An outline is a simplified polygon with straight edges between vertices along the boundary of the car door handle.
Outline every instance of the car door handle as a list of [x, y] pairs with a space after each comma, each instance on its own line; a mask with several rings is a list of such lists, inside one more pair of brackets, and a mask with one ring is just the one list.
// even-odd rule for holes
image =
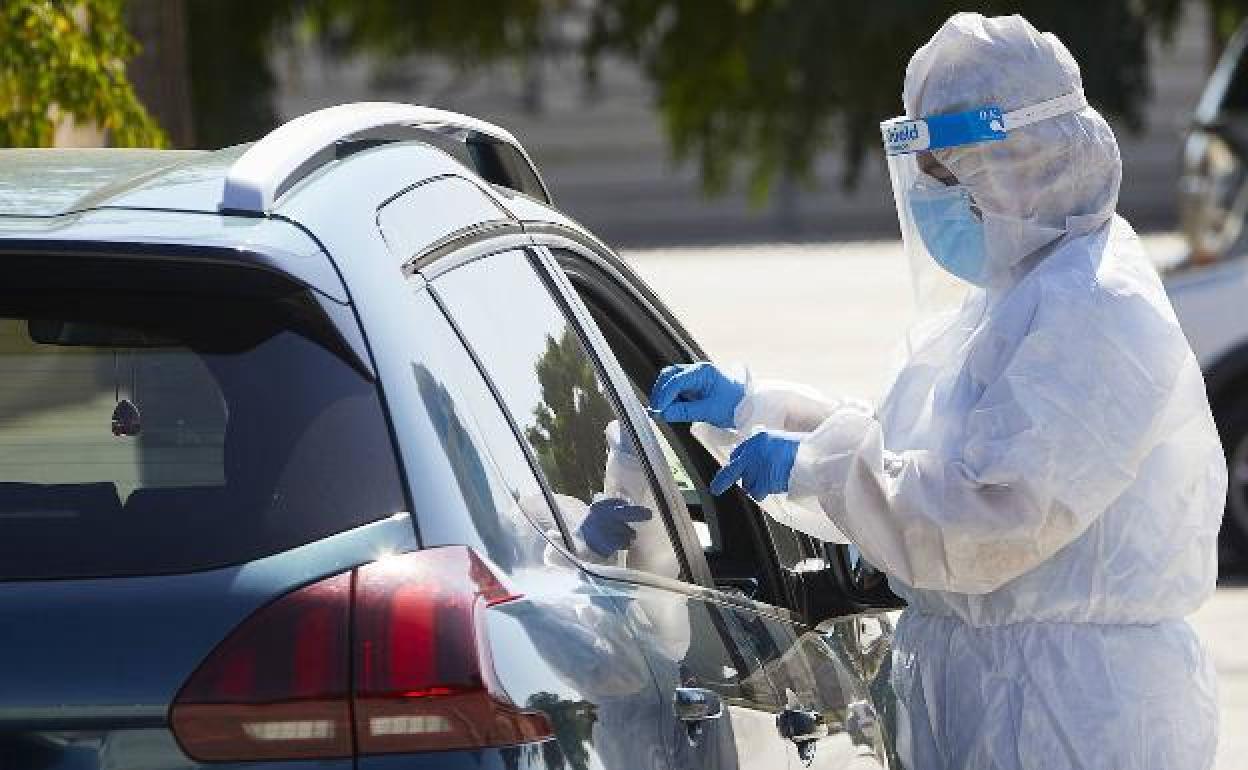
[[673, 701], [673, 709], [678, 719], [686, 724], [697, 723], [720, 718], [723, 713], [723, 705], [720, 696], [714, 692], [703, 688], [681, 687], [675, 690]]

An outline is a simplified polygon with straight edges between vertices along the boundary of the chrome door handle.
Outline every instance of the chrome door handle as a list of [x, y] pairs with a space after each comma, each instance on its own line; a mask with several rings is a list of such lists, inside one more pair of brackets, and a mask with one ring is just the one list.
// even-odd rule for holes
[[724, 712], [721, 698], [717, 693], [703, 688], [681, 687], [675, 690], [673, 701], [673, 710], [680, 721], [687, 723], [696, 723], [720, 718]]

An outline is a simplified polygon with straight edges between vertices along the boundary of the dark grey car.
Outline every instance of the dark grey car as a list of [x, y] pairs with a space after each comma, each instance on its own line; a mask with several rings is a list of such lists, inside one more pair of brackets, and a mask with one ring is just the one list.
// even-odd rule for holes
[[[506, 131], [463, 116], [401, 105], [349, 105], [305, 116], [252, 145], [209, 153], [53, 150], [0, 152], [0, 368], [0, 767], [26, 770], [169, 769], [208, 765], [328, 768], [821, 768], [895, 767], [888, 682], [893, 596], [850, 552], [783, 527], [737, 490], [715, 499], [706, 490], [716, 463], [684, 427], [657, 426], [647, 418], [644, 393], [661, 367], [704, 355], [654, 295], [607, 247], [558, 212], [524, 151]], [[622, 498], [649, 511], [629, 549], [603, 558], [585, 547], [577, 528], [597, 503]]]

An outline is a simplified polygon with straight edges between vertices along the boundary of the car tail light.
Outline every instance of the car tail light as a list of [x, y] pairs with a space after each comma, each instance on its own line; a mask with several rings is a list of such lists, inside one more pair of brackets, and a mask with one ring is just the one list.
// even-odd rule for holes
[[350, 724], [348, 631], [352, 575], [348, 572], [303, 588], [258, 611], [228, 637], [198, 669], [180, 693], [171, 715], [175, 733], [191, 757], [204, 761], [351, 756], [352, 748]]
[[392, 556], [302, 588], [257, 611], [219, 645], [193, 675], [176, 698], [171, 717], [173, 731], [188, 756], [203, 762], [350, 757], [354, 754], [398, 753], [513, 745], [552, 737], [553, 731], [545, 715], [519, 709], [509, 701], [497, 682], [482, 625], [484, 608], [516, 598], [469, 548], [452, 546]]
[[355, 621], [355, 715], [357, 744], [361, 753], [388, 753], [508, 745], [529, 742], [550, 735], [550, 727], [544, 715], [522, 712], [500, 696], [481, 626], [481, 608], [514, 599], [480, 560], [467, 548], [445, 548], [421, 552], [419, 559], [387, 559], [357, 570]]

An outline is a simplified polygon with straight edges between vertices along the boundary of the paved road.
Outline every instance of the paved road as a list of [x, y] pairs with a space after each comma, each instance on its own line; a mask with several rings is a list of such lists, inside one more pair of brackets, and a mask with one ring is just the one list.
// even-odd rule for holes
[[[758, 374], [780, 376], [815, 384], [827, 392], [841, 392], [871, 397], [878, 388], [908, 319], [911, 305], [906, 265], [895, 243], [845, 243], [821, 245], [634, 251], [625, 255], [673, 308], [711, 355], [721, 360], [749, 362]], [[1223, 726], [1217, 770], [1248, 770], [1248, 648], [1248, 579], [1228, 579], [1215, 598], [1192, 618], [1212, 652], [1220, 675]], [[1173, 236], [1151, 236], [1145, 239], [1155, 256], [1166, 261], [1182, 247]]]

